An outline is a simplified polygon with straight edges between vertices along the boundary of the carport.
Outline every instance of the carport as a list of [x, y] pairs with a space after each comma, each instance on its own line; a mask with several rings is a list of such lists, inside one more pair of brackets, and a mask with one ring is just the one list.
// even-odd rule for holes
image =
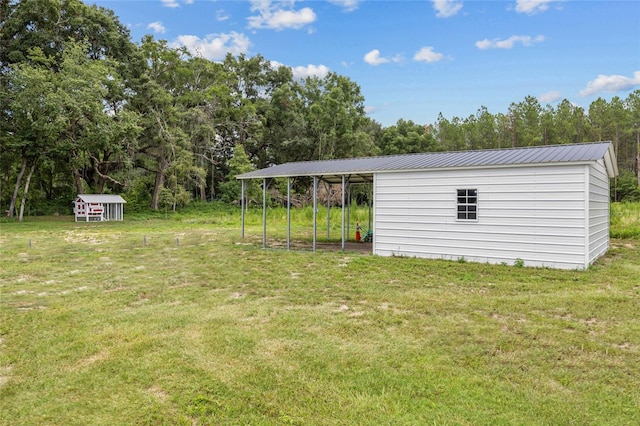
[[[350, 228], [348, 219], [350, 206], [350, 189], [353, 184], [373, 184], [373, 171], [364, 165], [375, 158], [367, 159], [354, 159], [289, 163], [251, 172], [237, 176], [241, 183], [241, 234], [243, 242], [245, 237], [246, 179], [261, 179], [263, 196], [262, 244], [263, 248], [267, 248], [267, 190], [275, 178], [287, 178], [287, 219], [286, 246], [287, 250], [291, 250], [291, 194], [292, 180], [301, 177], [313, 177], [313, 217], [312, 250], [316, 251], [317, 247], [318, 201], [318, 192], [319, 184], [323, 182], [329, 185], [336, 184], [341, 184], [341, 250], [344, 251]], [[329, 236], [331, 201], [331, 197], [327, 197], [327, 231]], [[372, 197], [369, 197], [369, 230], [371, 227], [371, 209]]]

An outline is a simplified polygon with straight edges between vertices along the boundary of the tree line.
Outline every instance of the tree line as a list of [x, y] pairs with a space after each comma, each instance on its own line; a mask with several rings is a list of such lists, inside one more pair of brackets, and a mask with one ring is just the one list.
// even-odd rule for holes
[[[0, 207], [11, 216], [22, 217], [26, 207], [33, 215], [67, 211], [77, 193], [123, 193], [130, 208], [175, 209], [194, 200], [221, 200], [233, 203], [239, 196], [235, 174], [284, 162], [435, 151], [495, 148], [609, 140], [615, 143], [619, 166], [630, 189], [620, 197], [633, 197], [637, 188], [640, 91], [632, 92], [626, 99], [596, 100], [587, 111], [564, 100], [556, 106], [542, 106], [534, 96], [512, 104], [506, 113], [492, 114], [483, 107], [470, 117], [448, 119], [440, 115], [436, 123], [425, 125], [402, 119], [386, 129], [365, 114], [365, 100], [357, 83], [332, 71], [323, 77], [294, 78], [291, 67], [275, 66], [263, 56], [227, 55], [221, 62], [210, 61], [147, 35], [137, 44], [111, 10], [75, 0], [0, 0]], [[302, 180], [295, 190], [307, 191]]]

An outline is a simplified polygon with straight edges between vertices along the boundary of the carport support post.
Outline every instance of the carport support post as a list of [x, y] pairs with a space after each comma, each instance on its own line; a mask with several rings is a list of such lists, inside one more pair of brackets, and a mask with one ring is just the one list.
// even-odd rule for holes
[[267, 179], [263, 177], [263, 248], [266, 248], [266, 201], [267, 183]]
[[370, 232], [372, 228], [372, 214], [373, 194], [373, 183], [371, 183], [370, 186], [371, 191], [370, 192], [368, 198], [368, 205], [369, 209], [368, 216], [368, 232]]
[[291, 185], [290, 180], [292, 179], [288, 177], [287, 180], [287, 250], [290, 250], [290, 243], [291, 225], [291, 221], [290, 200], [290, 193]]
[[325, 183], [327, 190], [327, 238], [329, 241], [330, 237], [330, 218], [331, 198], [331, 184], [327, 182], [325, 182]]
[[315, 253], [316, 249], [316, 243], [317, 223], [317, 190], [318, 180], [317, 176], [314, 176], [313, 187], [313, 250]]
[[342, 250], [344, 253], [345, 247], [345, 177], [343, 174], [341, 178], [342, 180], [342, 212], [341, 233], [341, 242]]
[[347, 187], [347, 197], [346, 201], [347, 205], [347, 221], [346, 225], [347, 235], [347, 239], [349, 239], [350, 232], [350, 228], [351, 210], [350, 211], [351, 205], [351, 200], [350, 183], [348, 179], [346, 183]]
[[245, 181], [243, 178], [241, 181], [241, 236], [242, 242], [244, 242], [245, 232]]

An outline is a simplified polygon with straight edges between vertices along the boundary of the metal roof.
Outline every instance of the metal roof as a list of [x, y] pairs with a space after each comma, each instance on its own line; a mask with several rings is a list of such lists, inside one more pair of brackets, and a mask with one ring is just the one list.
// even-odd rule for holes
[[287, 163], [239, 175], [236, 179], [249, 179], [287, 177], [315, 176], [332, 183], [341, 182], [342, 176], [346, 176], [351, 183], [371, 181], [375, 173], [402, 171], [423, 171], [437, 169], [466, 168], [576, 162], [588, 162], [604, 160], [610, 178], [619, 175], [612, 142], [608, 141], [587, 143], [485, 150], [447, 152], [438, 152], [331, 160]]
[[127, 203], [120, 195], [106, 194], [78, 194], [76, 200], [79, 199], [87, 203]]

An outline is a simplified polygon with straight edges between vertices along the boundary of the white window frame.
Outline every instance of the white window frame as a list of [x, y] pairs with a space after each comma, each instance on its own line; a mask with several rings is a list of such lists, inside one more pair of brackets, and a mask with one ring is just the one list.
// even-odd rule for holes
[[[477, 222], [479, 217], [478, 200], [478, 192], [477, 188], [460, 188], [456, 190], [456, 203], [455, 216], [457, 221], [466, 222]], [[476, 216], [470, 218], [469, 216]]]

